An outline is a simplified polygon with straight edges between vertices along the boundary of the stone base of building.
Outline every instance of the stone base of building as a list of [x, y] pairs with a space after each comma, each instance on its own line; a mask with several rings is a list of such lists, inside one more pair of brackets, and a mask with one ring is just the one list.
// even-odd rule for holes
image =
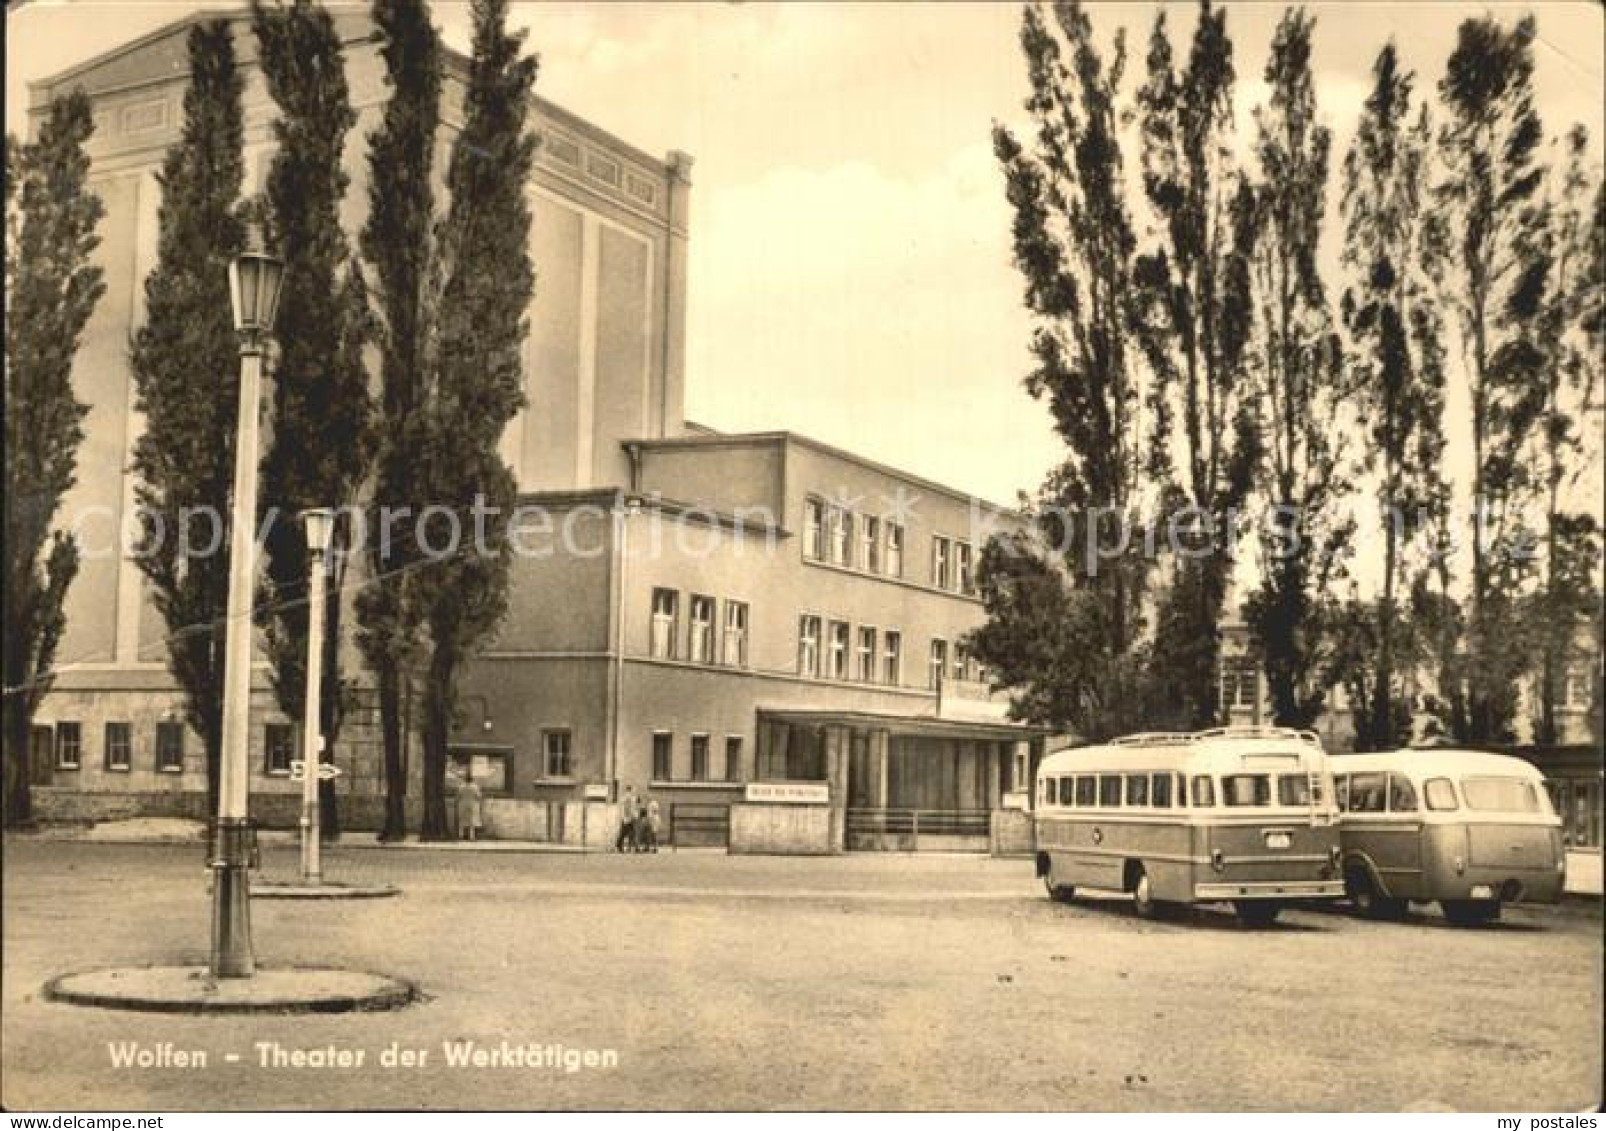
[[[209, 819], [205, 792], [130, 792], [84, 791], [68, 787], [34, 786], [32, 793], [35, 816], [41, 823], [85, 824], [134, 819], [161, 818], [185, 819], [204, 822]], [[260, 828], [293, 830], [299, 827], [301, 795], [288, 793], [252, 794], [249, 807], [253, 822]], [[341, 830], [353, 832], [377, 832], [383, 827], [385, 800], [382, 796], [340, 796], [337, 804]], [[417, 829], [422, 806], [417, 798], [408, 798], [408, 827]]]

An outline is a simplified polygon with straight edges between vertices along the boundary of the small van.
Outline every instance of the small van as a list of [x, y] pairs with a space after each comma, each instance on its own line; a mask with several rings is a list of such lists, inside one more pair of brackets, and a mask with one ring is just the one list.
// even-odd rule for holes
[[1336, 755], [1329, 758], [1339, 811], [1345, 891], [1358, 911], [1372, 918], [1403, 918], [1411, 901], [1436, 901], [1452, 924], [1471, 925], [1497, 920], [1505, 903], [1556, 903], [1563, 892], [1565, 864], [1560, 818], [1552, 808], [1540, 772], [1527, 761], [1506, 755], [1444, 748], [1426, 748], [1367, 754]]

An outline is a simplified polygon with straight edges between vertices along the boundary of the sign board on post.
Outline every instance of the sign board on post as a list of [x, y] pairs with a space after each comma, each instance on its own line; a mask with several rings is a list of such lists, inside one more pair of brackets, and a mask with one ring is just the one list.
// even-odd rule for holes
[[751, 803], [772, 803], [826, 805], [831, 801], [828, 783], [790, 782], [751, 782], [746, 785], [745, 800]]

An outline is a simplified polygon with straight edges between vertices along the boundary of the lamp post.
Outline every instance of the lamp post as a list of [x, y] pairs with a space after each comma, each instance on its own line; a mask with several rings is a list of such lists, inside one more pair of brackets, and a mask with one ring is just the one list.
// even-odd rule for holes
[[321, 883], [319, 790], [323, 739], [321, 732], [321, 690], [326, 590], [326, 556], [333, 532], [334, 512], [326, 507], [302, 511], [310, 571], [308, 641], [303, 727], [301, 841], [301, 872], [303, 882], [313, 886]]
[[260, 250], [250, 249], [238, 256], [228, 270], [234, 326], [239, 338], [240, 374], [232, 503], [230, 577], [228, 590], [217, 834], [214, 840], [210, 973], [217, 978], [250, 977], [254, 972], [249, 909], [248, 744], [254, 623], [252, 614], [255, 568], [259, 424], [263, 353], [274, 322], [284, 264]]

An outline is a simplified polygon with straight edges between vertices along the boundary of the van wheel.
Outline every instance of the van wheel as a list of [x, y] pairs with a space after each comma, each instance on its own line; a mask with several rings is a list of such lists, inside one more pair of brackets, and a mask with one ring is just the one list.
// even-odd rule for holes
[[1152, 883], [1141, 865], [1136, 865], [1132, 874], [1129, 885], [1133, 898], [1134, 909], [1140, 918], [1151, 919], [1158, 917], [1159, 908], [1152, 894]]
[[1253, 927], [1269, 926], [1277, 919], [1282, 909], [1282, 905], [1276, 902], [1257, 900], [1255, 901], [1236, 901], [1233, 906], [1237, 917], [1244, 926]]
[[1386, 897], [1378, 893], [1369, 873], [1363, 868], [1355, 867], [1346, 872], [1346, 890], [1355, 909], [1362, 917], [1375, 920], [1402, 920], [1408, 913], [1408, 900]]
[[1501, 903], [1497, 900], [1455, 900], [1441, 902], [1441, 908], [1447, 920], [1456, 926], [1473, 926], [1482, 925], [1499, 919], [1501, 912]]
[[1051, 873], [1043, 875], [1044, 886], [1050, 899], [1055, 902], [1062, 903], [1069, 903], [1074, 899], [1075, 887], [1068, 885], [1060, 885], [1055, 883]]

